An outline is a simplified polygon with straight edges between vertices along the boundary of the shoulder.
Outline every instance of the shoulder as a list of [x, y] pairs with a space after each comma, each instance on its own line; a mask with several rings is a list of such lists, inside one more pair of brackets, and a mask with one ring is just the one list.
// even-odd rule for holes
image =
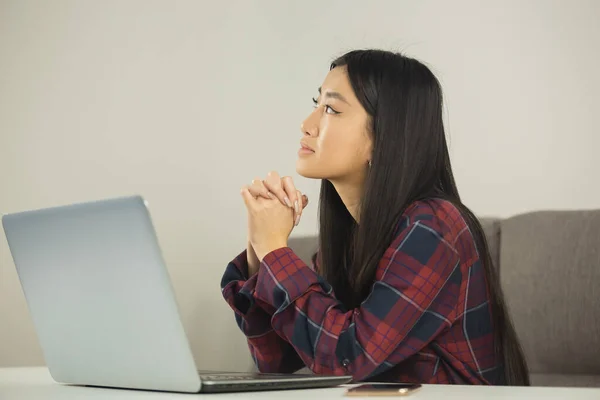
[[[383, 280], [398, 288], [401, 283], [395, 279], [401, 276], [405, 286], [408, 282], [412, 286], [444, 284], [442, 282], [454, 282], [449, 287], [455, 288], [465, 275], [461, 275], [464, 252], [458, 239], [467, 228], [467, 224], [463, 218], [459, 208], [450, 202], [439, 199], [424, 199], [409, 205], [401, 217], [393, 241], [384, 254], [376, 274], [376, 279]], [[390, 269], [395, 272], [389, 274]]]
[[462, 233], [469, 229], [458, 207], [449, 201], [437, 198], [431, 198], [417, 201], [409, 205], [404, 212], [401, 217], [397, 227], [395, 241], [403, 239], [411, 231], [418, 227], [423, 228], [453, 248], [458, 240]]

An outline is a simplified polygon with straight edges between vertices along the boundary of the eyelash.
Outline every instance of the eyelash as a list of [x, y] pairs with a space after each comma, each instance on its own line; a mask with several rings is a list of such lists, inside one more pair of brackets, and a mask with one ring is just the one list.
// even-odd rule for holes
[[[339, 112], [334, 109], [330, 106], [329, 105], [325, 105], [325, 110], [327, 114], [334, 115], [339, 114]], [[314, 98], [312, 98], [313, 104], [314, 102], [314, 107], [316, 108], [318, 104], [318, 101]], [[327, 109], [331, 110], [331, 113], [329, 113], [328, 114]]]

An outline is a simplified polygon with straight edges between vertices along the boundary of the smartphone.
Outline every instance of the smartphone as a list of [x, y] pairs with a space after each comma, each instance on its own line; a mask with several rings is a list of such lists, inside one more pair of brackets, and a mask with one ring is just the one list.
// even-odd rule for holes
[[405, 396], [411, 394], [423, 386], [419, 384], [397, 384], [393, 383], [391, 384], [364, 384], [351, 388], [346, 391], [346, 396]]

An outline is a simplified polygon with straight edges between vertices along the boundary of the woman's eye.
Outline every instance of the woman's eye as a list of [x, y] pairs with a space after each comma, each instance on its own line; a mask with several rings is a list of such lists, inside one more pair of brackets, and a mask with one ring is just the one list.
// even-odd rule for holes
[[[339, 114], [339, 112], [335, 110], [330, 106], [326, 105], [324, 105], [325, 113], [328, 114], [333, 114], [331, 115]], [[312, 98], [313, 106], [315, 108], [319, 107], [319, 103], [317, 99], [316, 98]]]
[[334, 109], [329, 106], [325, 106], [325, 112], [329, 114], [338, 114], [338, 112], [334, 110]]

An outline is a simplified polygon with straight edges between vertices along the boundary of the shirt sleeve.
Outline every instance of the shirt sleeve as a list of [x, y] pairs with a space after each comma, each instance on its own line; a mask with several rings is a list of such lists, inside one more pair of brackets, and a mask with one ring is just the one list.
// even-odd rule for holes
[[257, 300], [268, 305], [275, 310], [270, 324], [278, 334], [289, 342], [306, 365], [316, 374], [352, 375], [356, 382], [382, 373], [421, 350], [456, 319], [457, 307], [462, 277], [458, 254], [451, 244], [444, 239], [441, 226], [431, 215], [426, 218], [405, 224], [379, 263], [372, 290], [360, 307], [349, 311], [335, 298], [331, 286], [300, 260], [290, 248], [282, 248], [270, 253], [265, 257], [257, 278], [254, 294]]
[[264, 372], [293, 373], [305, 366], [292, 346], [275, 332], [271, 325], [271, 320], [274, 309], [267, 304], [260, 305], [253, 299], [258, 275], [256, 274], [248, 278], [247, 254], [245, 250], [228, 265], [221, 281], [222, 294], [227, 302], [234, 311], [237, 324], [246, 337], [251, 355], [259, 371]]

